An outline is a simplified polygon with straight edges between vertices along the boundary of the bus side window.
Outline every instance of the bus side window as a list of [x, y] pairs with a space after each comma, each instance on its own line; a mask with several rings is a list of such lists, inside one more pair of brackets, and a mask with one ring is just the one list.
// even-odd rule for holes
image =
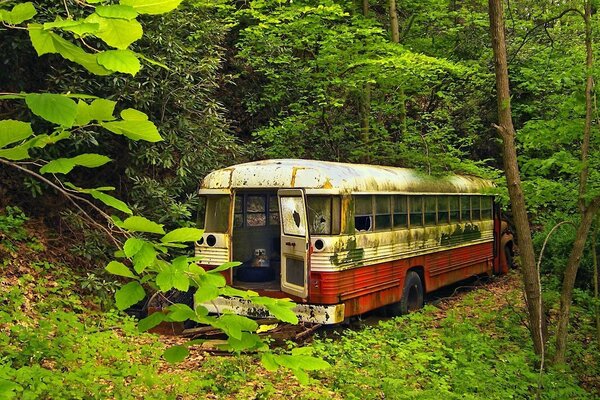
[[481, 209], [482, 219], [487, 220], [492, 219], [493, 211], [493, 206], [492, 197], [488, 196], [485, 196], [481, 198]]
[[308, 220], [309, 230], [311, 234], [323, 234], [327, 235], [331, 234], [331, 217], [332, 213], [331, 206], [331, 197], [327, 196], [308, 196], [307, 200], [308, 206]]
[[269, 198], [269, 225], [273, 225], [278, 226], [280, 225], [279, 208], [278, 201], [278, 197], [275, 195], [270, 195]]
[[373, 230], [373, 213], [372, 196], [368, 195], [369, 196], [355, 196], [355, 211], [354, 215], [355, 229], [360, 232], [371, 231]]
[[236, 194], [235, 198], [234, 211], [234, 226], [235, 228], [239, 228], [243, 226], [243, 207], [244, 195], [242, 194]]
[[471, 206], [470, 202], [471, 200], [470, 196], [460, 196], [461, 210], [461, 222], [469, 222], [471, 219]]
[[393, 222], [394, 228], [407, 227], [408, 225], [408, 217], [407, 196], [399, 195], [394, 196], [394, 207]]
[[435, 225], [436, 223], [436, 196], [424, 196], [425, 211], [424, 216], [425, 214], [425, 225]]
[[410, 196], [410, 200], [409, 204], [410, 208], [409, 210], [410, 214], [410, 223], [409, 221], [411, 227], [418, 226], [423, 226], [423, 196]]
[[375, 230], [387, 230], [391, 229], [392, 225], [391, 204], [391, 196], [384, 195], [386, 196], [375, 196]]
[[438, 218], [438, 224], [448, 224], [449, 220], [449, 197], [447, 196], [437, 196]]
[[475, 220], [480, 220], [481, 218], [481, 206], [480, 199], [481, 201], [481, 196], [473, 196], [471, 201], [472, 211], [472, 219]]
[[459, 197], [455, 195], [449, 197], [450, 221], [450, 222], [455, 223], [460, 221], [460, 204]]
[[245, 222], [247, 227], [266, 226], [266, 200], [265, 196], [261, 195], [246, 195], [246, 220]]

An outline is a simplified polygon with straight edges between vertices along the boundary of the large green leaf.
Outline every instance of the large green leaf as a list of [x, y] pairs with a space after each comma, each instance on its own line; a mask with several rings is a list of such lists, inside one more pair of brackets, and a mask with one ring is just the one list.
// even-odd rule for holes
[[194, 300], [196, 304], [200, 304], [208, 302], [215, 299], [219, 296], [220, 292], [219, 288], [215, 285], [209, 284], [202, 284], [196, 291], [194, 294]]
[[57, 94], [43, 93], [41, 94], [27, 94], [25, 98], [26, 103], [30, 110], [36, 115], [46, 120], [59, 125], [67, 127], [73, 126], [77, 113], [77, 104], [71, 99], [63, 95]]
[[185, 273], [185, 269], [174, 264], [167, 267], [160, 272], [156, 277], [156, 283], [162, 292], [166, 292], [174, 288], [183, 292], [186, 292], [189, 288], [190, 283], [187, 274]]
[[91, 23], [97, 23], [101, 27], [93, 34], [102, 40], [108, 45], [120, 49], [125, 49], [133, 43], [141, 38], [143, 34], [143, 30], [141, 24], [136, 20], [128, 20], [112, 18], [105, 18], [95, 13], [93, 13], [87, 17], [85, 21]]
[[134, 8], [135, 10], [141, 14], [161, 14], [169, 12], [173, 10], [178, 7], [182, 0], [121, 0], [121, 4], [130, 6]]
[[131, 282], [118, 289], [115, 295], [116, 304], [119, 310], [123, 310], [130, 307], [145, 298], [145, 291], [141, 285], [137, 282]]
[[144, 232], [160, 234], [164, 234], [163, 225], [158, 224], [143, 217], [139, 216], [133, 216], [128, 218], [119, 225], [121, 228], [129, 230], [135, 232]]
[[188, 306], [184, 304], [172, 304], [169, 308], [168, 320], [174, 322], [181, 322], [192, 319], [192, 320], [196, 317], [196, 313]]
[[123, 263], [116, 261], [112, 261], [105, 267], [106, 271], [115, 275], [132, 278], [136, 278], [135, 274], [125, 265]]
[[122, 110], [120, 114], [122, 119], [124, 120], [135, 121], [144, 121], [148, 120], [148, 116], [144, 113], [138, 110], [132, 109], [133, 108], [128, 108], [123, 110]]
[[62, 158], [50, 161], [40, 169], [40, 173], [54, 173], [67, 174], [76, 166], [80, 166], [90, 168], [94, 168], [105, 164], [111, 160], [109, 157], [97, 154], [82, 154], [72, 158]]
[[104, 52], [99, 53], [97, 57], [97, 62], [108, 70], [130, 74], [134, 77], [139, 72], [141, 65], [135, 53], [129, 50], [109, 50]]
[[171, 363], [174, 363], [182, 361], [188, 356], [189, 352], [187, 348], [183, 346], [177, 345], [169, 348], [164, 351], [163, 356], [165, 360]]
[[254, 332], [258, 327], [257, 322], [247, 317], [233, 314], [229, 314], [227, 315], [223, 315], [219, 318], [218, 318], [216, 326], [224, 331], [227, 335], [238, 339], [242, 339], [242, 332]]
[[131, 215], [133, 214], [132, 210], [128, 207], [126, 203], [116, 198], [101, 191], [94, 190], [90, 192], [91, 196], [108, 206], [125, 213]]
[[77, 63], [85, 68], [90, 72], [101, 76], [113, 73], [97, 63], [97, 58], [96, 54], [86, 53], [83, 49], [64, 39], [55, 33], [43, 29], [42, 25], [38, 24], [29, 24], [28, 28], [30, 39], [36, 51], [39, 56], [50, 53], [55, 53], [59, 54], [64, 58], [70, 61]]
[[106, 6], [102, 5], [96, 7], [95, 12], [100, 16], [106, 18], [113, 18], [124, 19], [129, 20], [134, 19], [138, 16], [138, 12], [134, 8], [130, 6], [119, 4], [121, 5], [108, 5]]
[[125, 243], [123, 248], [124, 252], [127, 257], [132, 257], [140, 251], [146, 242], [146, 241], [138, 238], [132, 237], [127, 239]]
[[48, 22], [43, 24], [43, 28], [46, 30], [56, 28], [74, 33], [76, 37], [82, 37], [88, 34], [93, 34], [99, 30], [99, 24], [94, 23], [90, 23], [80, 20], [64, 20], [59, 17], [58, 16], [54, 22]]
[[157, 255], [156, 249], [149, 243], [144, 243], [140, 250], [133, 256], [134, 269], [137, 273], [141, 273], [148, 267], [153, 264], [156, 259]]
[[0, 149], [0, 158], [3, 158], [15, 161], [23, 160], [29, 158], [29, 154], [28, 151], [30, 147], [27, 143], [22, 145], [13, 147], [13, 148], [4, 149]]
[[5, 120], [0, 120], [0, 149], [8, 145], [25, 139], [34, 134], [30, 123], [9, 119]]
[[17, 25], [21, 23], [34, 17], [37, 13], [34, 6], [31, 2], [29, 2], [16, 4], [11, 11], [4, 10], [0, 10], [0, 20], [10, 25]]
[[114, 133], [123, 135], [135, 141], [140, 140], [151, 142], [157, 142], [163, 140], [154, 124], [150, 121], [142, 121], [129, 120], [123, 121], [105, 122], [101, 124], [104, 128]]
[[158, 325], [166, 319], [166, 315], [161, 312], [154, 312], [147, 317], [139, 321], [138, 325], [138, 329], [141, 333], [149, 330]]
[[195, 228], [179, 228], [169, 232], [162, 238], [161, 237], [161, 242], [165, 243], [178, 242], [194, 242], [198, 240], [202, 237], [203, 230]]
[[230, 269], [234, 267], [240, 266], [243, 263], [235, 261], [233, 262], [228, 262], [224, 263], [219, 266], [215, 268], [210, 270], [209, 273], [217, 273]]

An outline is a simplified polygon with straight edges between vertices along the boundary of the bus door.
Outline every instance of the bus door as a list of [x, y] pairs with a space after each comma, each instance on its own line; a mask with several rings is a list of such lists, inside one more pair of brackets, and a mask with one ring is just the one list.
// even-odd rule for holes
[[278, 191], [281, 225], [281, 291], [303, 298], [306, 298], [308, 294], [308, 259], [309, 235], [307, 223], [306, 204], [304, 191], [300, 189], [282, 189]]

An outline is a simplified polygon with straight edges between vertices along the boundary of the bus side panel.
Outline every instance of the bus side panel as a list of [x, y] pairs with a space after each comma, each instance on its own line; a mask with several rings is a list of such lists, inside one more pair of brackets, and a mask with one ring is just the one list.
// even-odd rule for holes
[[400, 301], [406, 273], [411, 268], [421, 268], [425, 279], [424, 286], [427, 292], [478, 274], [491, 272], [493, 267], [493, 242], [490, 242], [395, 261], [349, 269], [337, 272], [315, 272], [311, 273], [309, 302], [316, 304], [335, 304], [343, 302], [346, 306], [345, 313], [346, 317], [358, 315], [377, 308]]

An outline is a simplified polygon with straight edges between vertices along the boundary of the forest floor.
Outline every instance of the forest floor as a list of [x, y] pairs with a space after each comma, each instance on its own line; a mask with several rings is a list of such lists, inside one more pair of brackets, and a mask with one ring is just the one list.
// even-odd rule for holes
[[433, 297], [423, 311], [392, 319], [367, 319], [348, 329], [323, 329], [305, 346], [331, 364], [331, 369], [312, 372], [309, 384], [303, 386], [288, 370], [266, 371], [255, 354], [215, 356], [199, 345], [190, 347], [191, 355], [180, 364], [169, 364], [160, 357], [167, 346], [183, 342], [183, 338], [138, 333], [134, 320], [116, 311], [102, 311], [110, 302], [105, 294], [112, 284], [97, 275], [72, 267], [76, 261], [70, 253], [44, 235], [18, 235], [19, 239], [0, 233], [0, 399], [20, 398], [27, 399], [113, 398], [232, 399], [479, 399], [533, 398], [539, 390], [543, 399], [600, 398], [600, 352], [594, 337], [591, 312], [575, 304], [570, 341], [569, 365], [549, 367], [541, 377], [534, 367], [535, 361], [524, 320], [524, 307], [518, 272], [494, 279], [467, 292], [442, 292], [440, 300]]

